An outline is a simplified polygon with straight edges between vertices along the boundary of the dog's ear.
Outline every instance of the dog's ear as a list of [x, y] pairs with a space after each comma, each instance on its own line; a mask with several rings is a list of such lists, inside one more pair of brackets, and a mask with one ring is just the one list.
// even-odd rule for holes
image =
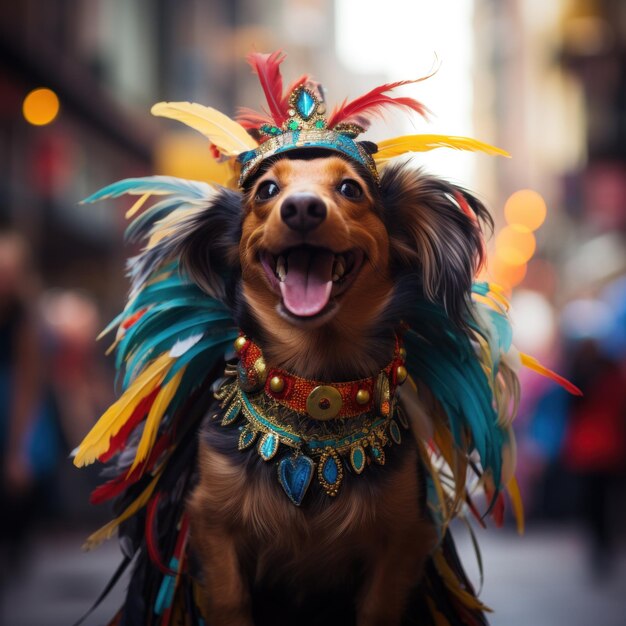
[[385, 168], [381, 180], [381, 190], [386, 226], [390, 236], [391, 270], [398, 275], [417, 273], [421, 280], [424, 296], [430, 300], [444, 306], [451, 319], [463, 327], [473, 279], [484, 259], [484, 243], [481, 228], [481, 222], [492, 228], [493, 222], [484, 206], [467, 191], [433, 176], [429, 176], [405, 163]]
[[243, 212], [242, 207], [242, 196], [238, 192], [222, 188], [204, 208], [177, 225], [176, 244], [176, 253], [180, 260], [181, 266], [198, 286], [211, 296], [230, 304], [233, 297], [233, 290], [239, 279], [241, 272], [238, 249], [241, 233]]

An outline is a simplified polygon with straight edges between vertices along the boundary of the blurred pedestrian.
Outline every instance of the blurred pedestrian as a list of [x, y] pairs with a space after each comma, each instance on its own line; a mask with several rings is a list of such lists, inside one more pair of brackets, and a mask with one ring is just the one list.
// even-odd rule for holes
[[43, 357], [44, 351], [36, 311], [37, 278], [32, 264], [27, 242], [15, 233], [0, 233], [0, 512], [0, 542], [1, 576], [14, 571], [19, 566], [26, 538], [38, 505], [39, 495], [44, 481], [55, 465], [59, 450], [55, 427], [46, 400]]
[[579, 343], [572, 358], [572, 380], [584, 390], [584, 397], [571, 399], [568, 421], [561, 456], [564, 466], [577, 477], [580, 488], [581, 516], [591, 536], [591, 563], [595, 574], [602, 576], [609, 573], [616, 547], [616, 526], [614, 518], [613, 497], [626, 470], [626, 377], [619, 363], [605, 355], [596, 341], [586, 340]]

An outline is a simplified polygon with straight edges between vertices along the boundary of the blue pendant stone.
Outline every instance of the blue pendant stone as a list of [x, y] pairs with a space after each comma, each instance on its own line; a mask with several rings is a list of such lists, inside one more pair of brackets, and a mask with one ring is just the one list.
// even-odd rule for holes
[[389, 424], [389, 431], [391, 438], [395, 443], [399, 445], [402, 439], [400, 430], [397, 424], [394, 420], [391, 420]]
[[279, 441], [275, 435], [270, 433], [266, 433], [259, 442], [258, 448], [258, 452], [261, 457], [264, 461], [268, 461], [272, 459], [275, 455], [278, 449]]
[[228, 409], [224, 415], [221, 421], [221, 426], [227, 426], [231, 424], [236, 420], [239, 415], [241, 408], [241, 401], [235, 401]]
[[303, 89], [299, 94], [296, 101], [296, 107], [301, 116], [305, 119], [309, 119], [313, 113], [316, 107], [316, 102], [312, 95], [307, 91]]
[[385, 465], [385, 453], [383, 449], [377, 445], [371, 446], [371, 451], [372, 457], [375, 462], [380, 465]]
[[279, 482], [288, 497], [296, 506], [300, 506], [312, 479], [314, 468], [314, 463], [309, 457], [302, 455], [292, 455], [281, 460], [278, 466], [278, 476]]
[[365, 452], [362, 446], [358, 445], [351, 450], [350, 457], [350, 461], [353, 469], [357, 474], [361, 474], [365, 466]]
[[337, 481], [339, 472], [336, 460], [332, 456], [328, 456], [324, 462], [322, 469], [322, 475], [325, 481], [331, 485], [334, 485]]
[[252, 446], [256, 438], [257, 434], [255, 431], [247, 427], [243, 427], [241, 431], [238, 443], [238, 447], [240, 451], [242, 451]]

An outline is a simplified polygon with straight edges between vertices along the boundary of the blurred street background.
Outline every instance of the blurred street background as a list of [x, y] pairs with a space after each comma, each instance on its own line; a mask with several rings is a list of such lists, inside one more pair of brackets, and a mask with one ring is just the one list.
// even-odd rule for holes
[[[485, 278], [502, 285], [511, 298], [516, 345], [576, 383], [586, 395], [574, 399], [545, 379], [523, 372], [523, 402], [517, 422], [519, 480], [527, 514], [527, 536], [518, 538], [513, 528], [478, 530], [486, 575], [482, 599], [494, 609], [493, 626], [626, 625], [626, 3], [622, 0], [384, 0], [22, 0], [0, 4], [0, 624], [6, 626], [69, 625], [88, 609], [113, 572], [120, 557], [115, 540], [89, 555], [79, 551], [83, 538], [109, 517], [109, 511], [89, 506], [89, 493], [97, 481], [98, 468], [76, 471], [67, 456], [114, 397], [113, 364], [94, 337], [122, 307], [127, 289], [123, 266], [133, 250], [122, 246], [126, 201], [81, 206], [79, 200], [116, 179], [156, 173], [210, 180], [214, 166], [203, 138], [149, 114], [150, 106], [160, 100], [197, 101], [234, 115], [237, 106], [259, 106], [263, 96], [243, 57], [249, 52], [282, 49], [289, 55], [282, 69], [288, 80], [308, 71], [324, 83], [330, 104], [358, 95], [383, 82], [423, 76], [437, 70], [432, 78], [404, 89], [432, 110], [430, 123], [416, 117], [408, 126], [383, 122], [369, 133], [370, 140], [413, 132], [472, 136], [510, 151], [512, 159], [437, 150], [415, 158], [416, 164], [474, 190], [491, 210], [496, 222]], [[466, 530], [459, 528], [459, 541], [474, 582], [480, 578]], [[102, 624], [111, 616], [122, 591], [118, 589], [86, 623]]]

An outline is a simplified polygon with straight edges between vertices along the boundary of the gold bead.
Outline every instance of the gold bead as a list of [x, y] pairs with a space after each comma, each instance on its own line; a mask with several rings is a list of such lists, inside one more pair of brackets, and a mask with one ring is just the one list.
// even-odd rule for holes
[[260, 383], [264, 385], [267, 375], [267, 367], [263, 357], [261, 355], [254, 363], [254, 369], [256, 372]]
[[406, 349], [404, 348], [400, 348], [399, 353], [400, 357], [404, 360], [406, 359], [407, 353]]
[[408, 375], [407, 369], [403, 366], [398, 366], [396, 370], [397, 380], [398, 384], [403, 384], [406, 379]]
[[234, 343], [234, 347], [237, 352], [239, 352], [243, 349], [247, 342], [247, 340], [245, 336], [239, 336], [235, 341]]
[[357, 404], [362, 405], [364, 405], [368, 403], [370, 399], [370, 394], [368, 390], [364, 389], [359, 389], [356, 395], [356, 400]]
[[270, 381], [270, 388], [272, 392], [278, 393], [282, 392], [285, 386], [284, 379], [278, 376], [273, 376]]

